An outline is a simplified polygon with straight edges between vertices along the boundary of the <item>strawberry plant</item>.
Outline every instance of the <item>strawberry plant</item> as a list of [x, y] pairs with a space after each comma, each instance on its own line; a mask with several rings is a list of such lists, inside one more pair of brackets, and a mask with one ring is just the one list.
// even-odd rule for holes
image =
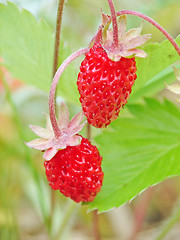
[[[92, 211], [94, 215], [94, 239], [100, 240], [97, 212], [101, 213], [119, 207], [135, 198], [139, 194], [146, 189], [163, 181], [168, 178], [180, 175], [179, 155], [180, 151], [179, 137], [180, 131], [179, 125], [180, 113], [178, 105], [174, 103], [174, 94], [171, 99], [161, 99], [156, 96], [166, 87], [174, 93], [179, 94], [179, 84], [171, 84], [174, 80], [179, 80], [180, 35], [175, 39], [160, 25], [154, 20], [142, 13], [131, 10], [124, 10], [116, 11], [112, 0], [106, 1], [110, 10], [110, 15], [101, 12], [101, 23], [97, 27], [97, 31], [89, 41], [86, 47], [72, 53], [65, 38], [60, 37], [64, 4], [64, 0], [60, 0], [57, 17], [56, 35], [54, 35], [48, 23], [42, 19], [38, 22], [31, 13], [26, 10], [20, 10], [15, 4], [8, 1], [6, 4], [0, 3], [0, 55], [2, 59], [1, 63], [11, 74], [15, 78], [29, 86], [32, 86], [50, 94], [46, 104], [49, 108], [49, 115], [45, 114], [47, 122], [46, 128], [35, 125], [30, 125], [31, 130], [41, 138], [33, 140], [28, 130], [22, 126], [21, 119], [2, 70], [1, 74], [6, 91], [20, 137], [24, 153], [23, 157], [33, 178], [41, 213], [47, 233], [50, 239], [61, 239], [65, 228], [74, 209], [79, 202], [88, 212]], [[160, 31], [167, 39], [159, 43], [150, 42], [151, 33], [142, 34], [142, 26], [126, 30], [127, 20], [127, 15], [132, 15], [148, 22]], [[60, 228], [55, 229], [57, 204], [62, 195], [70, 199], [70, 206]], [[44, 164], [46, 177], [35, 167], [32, 158], [43, 158], [39, 164], [39, 169]], [[35, 151], [29, 150], [26, 146], [43, 152], [42, 156]], [[81, 63], [75, 64], [75, 60], [82, 56]], [[180, 219], [180, 214], [176, 214], [176, 219]], [[71, 114], [76, 115], [69, 121]], [[37, 112], [43, 112], [39, 108]], [[31, 124], [30, 119], [26, 123]], [[57, 196], [55, 190], [59, 190]]]

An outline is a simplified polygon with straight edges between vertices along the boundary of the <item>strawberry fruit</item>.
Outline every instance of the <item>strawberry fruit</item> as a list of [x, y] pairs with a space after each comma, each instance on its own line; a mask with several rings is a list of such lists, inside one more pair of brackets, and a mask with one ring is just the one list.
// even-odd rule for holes
[[118, 115], [121, 108], [126, 104], [132, 89], [135, 79], [137, 78], [136, 73], [136, 65], [135, 58], [127, 58], [121, 57], [119, 61], [113, 61], [110, 59], [100, 43], [95, 43], [93, 47], [89, 51], [86, 55], [84, 60], [81, 64], [77, 82], [78, 88], [80, 95], [80, 100], [84, 113], [87, 118], [88, 122], [92, 125], [98, 128], [105, 127], [110, 124], [112, 120], [116, 119]]
[[117, 23], [117, 30], [118, 32], [115, 46], [113, 30], [109, 29], [111, 20], [110, 16], [106, 15], [102, 13], [102, 24], [100, 29], [94, 40], [94, 45], [90, 48], [81, 64], [78, 76], [77, 84], [80, 95], [80, 100], [84, 113], [89, 123], [95, 127], [100, 128], [105, 127], [118, 117], [120, 111], [127, 101], [132, 90], [132, 87], [137, 77], [136, 72], [136, 64], [135, 57], [145, 58], [147, 54], [142, 50], [138, 48], [146, 42], [150, 38], [150, 34], [140, 35], [142, 27], [131, 29], [125, 33], [127, 23], [126, 16], [120, 16]]
[[99, 153], [96, 147], [92, 145], [86, 138], [82, 138], [81, 144], [76, 146], [69, 146], [65, 149], [59, 150], [53, 158], [49, 161], [45, 161], [44, 164], [46, 171], [47, 178], [51, 187], [55, 190], [58, 190], [67, 197], [69, 197], [76, 202], [80, 202], [81, 201], [85, 202], [92, 201], [101, 188], [104, 174], [101, 169], [101, 162], [102, 158]]
[[36, 139], [26, 143], [28, 147], [43, 151], [45, 152], [43, 156], [45, 160], [44, 164], [46, 171], [46, 175], [50, 186], [55, 190], [59, 190], [67, 197], [69, 197], [76, 202], [84, 201], [85, 202], [93, 201], [96, 195], [101, 189], [104, 173], [102, 172], [101, 165], [102, 158], [99, 153], [96, 147], [92, 145], [89, 141], [78, 134], [84, 126], [86, 122], [81, 123], [84, 115], [82, 111], [73, 117], [71, 121], [69, 121], [69, 112], [65, 104], [61, 103], [58, 124], [60, 134], [56, 136], [50, 121], [49, 116], [47, 116], [47, 121], [46, 128], [32, 125], [30, 127], [35, 134], [41, 137], [40, 139]]

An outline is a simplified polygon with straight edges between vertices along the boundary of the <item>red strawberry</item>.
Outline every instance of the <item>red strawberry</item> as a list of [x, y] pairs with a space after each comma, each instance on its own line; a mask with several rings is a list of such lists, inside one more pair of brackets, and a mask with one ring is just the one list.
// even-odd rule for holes
[[36, 135], [40, 136], [42, 138], [33, 140], [25, 144], [29, 147], [40, 150], [45, 151], [43, 156], [45, 160], [44, 164], [46, 171], [47, 178], [51, 187], [55, 190], [60, 190], [61, 193], [77, 202], [84, 201], [92, 201], [100, 190], [102, 185], [104, 174], [101, 169], [101, 164], [102, 158], [99, 153], [96, 147], [92, 145], [88, 140], [77, 134], [83, 127], [85, 123], [81, 123], [83, 117], [83, 113], [81, 112], [74, 116], [70, 122], [69, 119], [69, 112], [65, 104], [62, 103], [61, 105], [59, 117], [58, 121], [58, 125], [60, 129], [60, 135], [56, 136], [51, 124], [49, 118], [47, 118], [47, 127], [43, 128], [38, 126], [30, 126]]
[[101, 162], [102, 158], [99, 153], [96, 147], [92, 145], [86, 138], [82, 138], [81, 144], [77, 146], [69, 146], [65, 149], [59, 150], [53, 158], [49, 161], [45, 161], [44, 164], [46, 171], [47, 178], [51, 187], [55, 190], [58, 190], [66, 196], [77, 202], [84, 201], [84, 202], [93, 201], [96, 195], [100, 191], [102, 184], [104, 174], [101, 169]]
[[115, 62], [110, 59], [100, 43], [95, 43], [93, 47], [89, 51], [86, 55], [84, 60], [81, 64], [80, 71], [77, 82], [78, 88], [80, 95], [80, 100], [85, 115], [89, 123], [98, 128], [105, 127], [110, 124], [112, 120], [116, 119], [118, 115], [121, 108], [126, 104], [133, 85], [136, 78], [136, 65], [135, 58], [127, 58], [121, 57], [119, 61]]
[[[146, 42], [150, 38], [150, 34], [140, 35], [142, 28], [132, 29], [125, 33], [126, 25], [126, 16], [120, 16], [118, 23], [118, 41], [116, 47], [114, 44], [114, 37], [112, 29], [109, 29], [111, 19], [108, 15], [102, 14], [103, 21], [100, 30], [96, 36], [94, 45], [85, 56], [85, 58], [81, 64], [77, 83], [80, 96], [80, 100], [85, 115], [89, 123], [98, 128], [105, 127], [117, 118], [122, 107], [126, 104], [132, 89], [133, 84], [137, 77], [136, 74], [136, 66], [135, 57], [145, 57], [146, 53], [142, 50], [137, 48]], [[102, 25], [105, 28], [102, 30]]]

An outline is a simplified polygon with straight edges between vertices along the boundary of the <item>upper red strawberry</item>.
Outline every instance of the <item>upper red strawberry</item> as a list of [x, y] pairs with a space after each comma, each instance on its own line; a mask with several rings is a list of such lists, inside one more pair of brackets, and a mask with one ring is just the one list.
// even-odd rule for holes
[[89, 49], [89, 50], [81, 64], [77, 83], [80, 96], [80, 100], [84, 113], [89, 123], [98, 128], [105, 127], [111, 123], [111, 121], [115, 120], [117, 117], [121, 108], [126, 104], [132, 89], [132, 87], [136, 78], [136, 67], [135, 56], [140, 57], [145, 57], [146, 53], [142, 50], [137, 48], [146, 42], [150, 38], [150, 34], [140, 35], [142, 27], [132, 29], [125, 33], [126, 27], [126, 16], [121, 16], [118, 20], [118, 38], [115, 46], [113, 31], [109, 27], [111, 20], [109, 16], [102, 14], [103, 18], [101, 27], [95, 38], [95, 43], [93, 47]]
[[86, 138], [82, 138], [81, 144], [76, 146], [69, 146], [65, 149], [58, 151], [54, 157], [49, 161], [45, 161], [44, 165], [46, 169], [46, 175], [51, 187], [55, 190], [58, 190], [66, 196], [77, 202], [84, 201], [84, 202], [93, 201], [97, 193], [100, 191], [102, 184], [104, 174], [101, 169], [101, 162], [102, 158], [99, 153], [96, 147], [92, 145]]
[[130, 93], [135, 80], [137, 78], [136, 73], [136, 65], [135, 58], [127, 58], [121, 57], [119, 61], [113, 61], [110, 59], [100, 43], [95, 43], [93, 47], [89, 51], [86, 55], [84, 60], [81, 64], [80, 71], [77, 82], [78, 88], [80, 95], [80, 100], [85, 115], [89, 123], [98, 128], [104, 127], [108, 125], [112, 120], [116, 119], [118, 115], [120, 110], [126, 103]]

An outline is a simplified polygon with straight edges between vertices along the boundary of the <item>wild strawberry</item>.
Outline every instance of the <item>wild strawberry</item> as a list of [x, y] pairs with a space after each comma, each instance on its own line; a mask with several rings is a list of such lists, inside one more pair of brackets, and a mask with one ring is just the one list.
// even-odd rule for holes
[[49, 116], [47, 122], [47, 129], [41, 127], [35, 126], [30, 126], [31, 128], [42, 139], [36, 139], [30, 142], [26, 143], [28, 147], [40, 150], [45, 151], [43, 156], [45, 160], [44, 164], [46, 171], [47, 178], [51, 187], [56, 190], [60, 190], [61, 193], [77, 202], [84, 201], [92, 201], [101, 188], [104, 174], [101, 169], [101, 162], [102, 158], [99, 153], [96, 147], [92, 145], [88, 140], [77, 134], [83, 127], [85, 123], [80, 124], [82, 120], [83, 116], [82, 112], [78, 113], [69, 123], [69, 113], [65, 104], [61, 104], [61, 110], [59, 115], [59, 119], [58, 123], [60, 131], [60, 136], [55, 136], [54, 132], [50, 123]]
[[46, 175], [51, 187], [55, 190], [58, 190], [66, 196], [77, 202], [84, 201], [84, 202], [93, 201], [96, 195], [100, 190], [102, 185], [103, 175], [104, 175], [101, 169], [101, 162], [102, 158], [99, 153], [96, 147], [92, 145], [86, 138], [82, 138], [80, 145], [76, 146], [69, 146], [63, 150], [59, 150], [53, 158], [49, 161], [45, 161], [44, 165], [46, 169]]
[[100, 43], [95, 43], [93, 47], [89, 51], [86, 55], [85, 60], [81, 64], [80, 71], [77, 82], [78, 88], [80, 95], [80, 100], [84, 113], [87, 118], [89, 123], [94, 126], [98, 128], [104, 127], [111, 123], [111, 121], [116, 119], [118, 115], [121, 108], [126, 104], [133, 85], [136, 78], [136, 65], [135, 58], [127, 58], [121, 57], [119, 61], [115, 62], [110, 59]]
[[80, 72], [78, 76], [77, 84], [80, 95], [80, 100], [84, 113], [89, 123], [98, 128], [105, 127], [117, 118], [122, 107], [126, 104], [132, 89], [132, 87], [136, 78], [136, 64], [135, 57], [130, 56], [145, 57], [146, 53], [142, 50], [135, 48], [142, 45], [150, 38], [150, 34], [140, 35], [142, 28], [132, 29], [125, 33], [126, 25], [126, 16], [121, 16], [118, 21], [118, 46], [114, 48], [113, 41], [113, 31], [109, 27], [109, 16], [103, 15], [103, 20], [104, 32], [102, 32], [102, 37], [94, 45], [85, 56], [85, 58], [82, 62], [80, 68]]

